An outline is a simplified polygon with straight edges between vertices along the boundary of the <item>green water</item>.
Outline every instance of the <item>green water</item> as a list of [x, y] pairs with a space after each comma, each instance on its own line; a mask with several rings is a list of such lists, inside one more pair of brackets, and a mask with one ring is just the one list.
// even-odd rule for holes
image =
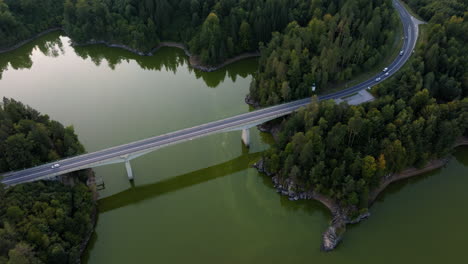
[[[105, 181], [106, 189], [101, 192], [100, 211], [96, 230], [84, 259], [86, 263], [441, 263], [467, 263], [468, 224], [468, 148], [459, 148], [447, 167], [414, 179], [392, 185], [380, 198], [371, 210], [372, 215], [370, 219], [349, 229], [342, 244], [332, 253], [319, 252], [321, 234], [327, 226], [330, 215], [317, 201], [292, 202], [276, 194], [269, 179], [249, 167], [269, 146], [270, 138], [252, 128], [252, 147], [248, 150], [241, 145], [240, 132], [223, 133], [166, 148], [132, 161], [135, 177], [134, 187], [128, 182], [124, 166], [119, 164], [97, 168], [95, 173]], [[97, 46], [73, 48], [69, 44], [69, 39], [57, 33], [52, 33], [14, 52], [0, 55], [0, 95], [15, 98], [67, 125], [73, 125], [88, 152], [196, 125], [250, 111], [243, 101], [257, 63], [255, 59], [245, 60], [213, 73], [204, 73], [191, 69], [187, 64], [187, 58], [177, 49], [165, 48], [152, 57], [141, 57], [121, 50]]]

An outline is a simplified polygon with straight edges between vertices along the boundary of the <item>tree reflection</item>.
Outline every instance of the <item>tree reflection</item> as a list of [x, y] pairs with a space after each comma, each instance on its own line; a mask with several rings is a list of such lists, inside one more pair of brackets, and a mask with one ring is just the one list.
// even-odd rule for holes
[[61, 55], [65, 54], [64, 46], [61, 39], [62, 33], [60, 32], [52, 32], [52, 33], [45, 35], [32, 42], [28, 43], [21, 47], [11, 52], [0, 54], [0, 81], [2, 78], [2, 74], [9, 68], [16, 70], [23, 69], [31, 69], [33, 62], [32, 57], [33, 53], [36, 48], [44, 55], [50, 57], [57, 57]]
[[202, 79], [208, 87], [215, 88], [228, 77], [234, 82], [238, 76], [245, 78], [257, 69], [256, 63], [250, 63], [256, 59], [248, 59], [234, 63], [214, 72], [205, 72], [195, 69], [188, 65], [188, 58], [183, 51], [177, 48], [168, 47], [164, 47], [159, 50], [152, 56], [141, 56], [119, 48], [110, 48], [103, 45], [91, 45], [87, 46], [80, 46], [74, 47], [75, 53], [83, 59], [89, 59], [97, 65], [101, 65], [104, 61], [113, 70], [120, 64], [124, 62], [129, 63], [132, 61], [136, 62], [142, 69], [157, 71], [169, 71], [176, 74], [179, 67], [187, 67], [190, 73], [193, 73], [197, 79]]
[[14, 51], [2, 54], [0, 54], [0, 81], [2, 77], [2, 73], [10, 68], [15, 70], [22, 69], [30, 69], [33, 65], [33, 54], [36, 48], [44, 55], [50, 57], [58, 57], [65, 54], [66, 49], [73, 49], [76, 55], [85, 60], [90, 59], [95, 65], [99, 66], [105, 64], [113, 71], [120, 64], [125, 63], [136, 62], [143, 70], [162, 71], [169, 71], [176, 74], [178, 69], [184, 67], [198, 79], [202, 79], [208, 87], [215, 88], [227, 78], [235, 82], [238, 77], [246, 78], [257, 69], [257, 63], [251, 63], [257, 59], [247, 59], [234, 63], [214, 72], [205, 72], [192, 68], [188, 63], [188, 58], [183, 51], [177, 48], [173, 48], [165, 47], [155, 52], [154, 56], [141, 56], [119, 48], [111, 48], [104, 45], [70, 46], [68, 38], [64, 37], [63, 32], [53, 32], [27, 44]]
[[465, 146], [461, 146], [456, 148], [454, 155], [457, 161], [464, 165], [464, 166], [468, 166], [468, 148]]

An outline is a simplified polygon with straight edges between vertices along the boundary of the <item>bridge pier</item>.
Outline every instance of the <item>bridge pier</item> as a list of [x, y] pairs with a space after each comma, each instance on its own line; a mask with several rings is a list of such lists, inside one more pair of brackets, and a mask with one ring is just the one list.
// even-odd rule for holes
[[132, 168], [130, 162], [130, 160], [126, 160], [125, 163], [125, 165], [128, 177], [130, 181], [133, 181], [134, 179]]
[[246, 129], [242, 129], [242, 140], [245, 146], [248, 147], [250, 146], [250, 133], [249, 128], [244, 128]]

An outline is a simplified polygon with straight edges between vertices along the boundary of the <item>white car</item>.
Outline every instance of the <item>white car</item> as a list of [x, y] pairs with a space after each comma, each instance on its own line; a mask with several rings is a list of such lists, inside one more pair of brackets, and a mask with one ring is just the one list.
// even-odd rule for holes
[[399, 54], [401, 57], [404, 53], [404, 51], [402, 49]]
[[61, 165], [57, 163], [55, 164], [54, 164], [50, 167], [54, 169], [55, 168], [61, 167], [59, 166]]
[[377, 82], [378, 82], [382, 79], [379, 77], [374, 80]]
[[387, 72], [383, 75], [388, 76], [389, 76], [389, 72]]
[[389, 71], [388, 70], [387, 66], [386, 68], [383, 69], [383, 72]]

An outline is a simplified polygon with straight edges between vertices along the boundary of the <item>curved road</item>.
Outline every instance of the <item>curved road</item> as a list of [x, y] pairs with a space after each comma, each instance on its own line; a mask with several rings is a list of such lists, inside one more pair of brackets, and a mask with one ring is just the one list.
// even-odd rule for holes
[[[233, 117], [170, 133], [90, 153], [19, 171], [3, 174], [3, 178], [2, 182], [7, 185], [13, 185], [38, 180], [79, 170], [117, 162], [123, 162], [130, 155], [136, 156], [170, 145], [221, 132], [237, 130], [254, 126], [260, 123], [280, 117], [289, 114], [310, 103], [310, 98], [299, 100], [239, 115]], [[377, 78], [381, 78], [380, 81], [387, 79], [396, 72], [404, 65], [411, 55], [415, 47], [418, 35], [418, 25], [420, 22], [410, 15], [398, 1], [394, 0], [394, 5], [398, 12], [404, 28], [404, 33], [405, 37], [403, 47], [403, 54], [398, 56], [388, 67], [387, 76], [382, 72], [370, 79], [357, 85], [338, 92], [322, 96], [319, 96], [319, 100], [338, 99], [358, 92], [374, 85], [378, 83]], [[51, 168], [52, 165], [57, 163], [61, 166], [57, 168]]]

